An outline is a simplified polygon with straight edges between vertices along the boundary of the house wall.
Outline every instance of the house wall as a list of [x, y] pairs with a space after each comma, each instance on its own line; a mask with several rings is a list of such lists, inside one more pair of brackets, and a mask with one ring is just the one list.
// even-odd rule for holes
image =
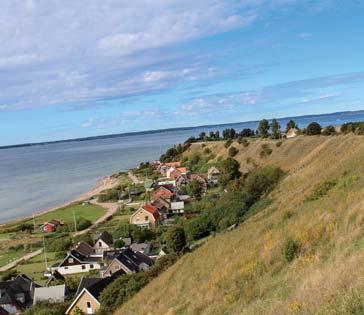
[[[142, 225], [144, 226], [148, 224], [149, 225], [148, 227], [153, 229], [156, 227], [156, 223], [153, 215], [149, 212], [143, 209], [139, 209], [135, 214], [133, 214], [130, 220], [130, 223], [133, 224], [138, 225]], [[147, 221], [146, 219], [147, 217]]]
[[[68, 314], [73, 315], [75, 314], [75, 311], [78, 307], [84, 314], [94, 314], [99, 310], [100, 306], [95, 300], [88, 292], [84, 291], [81, 296], [73, 307]], [[88, 309], [87, 307], [87, 303], [88, 301], [91, 305], [91, 309]]]
[[[103, 253], [105, 251], [110, 250], [110, 248], [108, 244], [107, 244], [102, 240], [97, 240], [97, 241], [94, 246], [95, 252], [98, 254]], [[100, 245], [101, 242], [101, 247]]]
[[102, 274], [102, 277], [105, 278], [110, 276], [120, 270], [121, 270], [121, 266], [119, 262], [115, 259], [114, 258], [107, 268]]
[[[91, 264], [87, 263], [88, 264], [81, 264], [68, 266], [64, 266], [56, 268], [52, 268], [53, 270], [51, 271], [57, 270], [60, 274], [64, 275], [82, 273], [89, 272], [93, 270], [99, 270], [101, 267], [99, 263], [93, 263], [93, 268], [91, 268]], [[84, 266], [84, 269], [81, 267]]]

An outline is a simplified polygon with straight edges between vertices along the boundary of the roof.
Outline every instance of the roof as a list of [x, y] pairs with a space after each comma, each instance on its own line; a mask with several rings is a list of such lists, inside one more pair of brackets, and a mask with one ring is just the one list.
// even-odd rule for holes
[[82, 278], [79, 284], [76, 294], [76, 296], [80, 294], [83, 289], [86, 288], [90, 287], [100, 281], [100, 278], [90, 278], [82, 277]]
[[93, 247], [88, 244], [85, 242], [81, 241], [81, 243], [80, 241], [75, 249], [76, 251], [84, 256], [89, 256], [93, 251]]
[[147, 211], [152, 214], [156, 221], [157, 220], [158, 220], [160, 216], [157, 208], [154, 206], [150, 204], [146, 204], [141, 207], [141, 208], [145, 210], [146, 211]]
[[109, 246], [113, 244], [113, 239], [111, 235], [111, 234], [106, 231], [103, 231], [100, 235], [98, 239], [98, 240], [102, 240], [104, 242], [108, 245], [109, 245]]
[[[64, 283], [65, 279], [57, 270], [54, 270], [49, 278], [46, 283], [46, 286], [50, 286], [49, 285], [52, 281], [53, 280], [63, 281]], [[58, 268], [58, 265], [57, 266]]]
[[164, 163], [165, 166], [172, 167], [181, 167], [181, 162], [171, 162], [167, 163]]
[[208, 171], [208, 174], [220, 174], [220, 172], [217, 168], [213, 166], [214, 167], [210, 167]]
[[0, 306], [0, 315], [8, 315], [9, 314], [4, 308]]
[[[175, 194], [172, 191], [163, 186], [161, 186], [153, 192], [153, 196], [157, 196], [158, 198], [161, 197], [169, 198], [173, 196]], [[156, 197], [155, 199], [157, 199]]]
[[[13, 304], [19, 308], [23, 308], [32, 305], [32, 300], [33, 290], [37, 287], [41, 287], [30, 278], [24, 274], [19, 274], [14, 280], [8, 281], [0, 282], [0, 288], [4, 292], [0, 299], [0, 304]], [[15, 298], [17, 294], [24, 294], [24, 300], [25, 298], [24, 304]]]
[[145, 264], [149, 266], [153, 265], [153, 260], [147, 256], [139, 252], [135, 252], [129, 248], [127, 248], [118, 256], [115, 258], [121, 263], [132, 272], [136, 272], [138, 271], [141, 264]]
[[65, 290], [66, 288], [64, 284], [62, 285], [58, 285], [54, 286], [44, 287], [35, 288], [34, 295], [34, 303], [36, 303], [40, 301], [48, 300], [52, 300], [54, 302], [63, 302], [64, 300], [65, 294]]
[[58, 220], [53, 219], [49, 221], [45, 224], [49, 223], [47, 224], [58, 225], [62, 225], [62, 222]]
[[178, 171], [182, 173], [187, 173], [188, 171], [189, 170], [185, 167], [180, 167], [176, 169], [178, 170], [176, 171]]
[[149, 243], [133, 243], [130, 247], [133, 251], [138, 252], [140, 252], [145, 253], [150, 252], [151, 246], [151, 244]]

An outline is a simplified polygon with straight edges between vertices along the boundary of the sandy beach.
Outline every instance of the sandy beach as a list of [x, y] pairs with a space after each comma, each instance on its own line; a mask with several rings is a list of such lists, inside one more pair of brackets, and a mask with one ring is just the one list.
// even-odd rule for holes
[[[101, 191], [115, 187], [118, 183], [118, 180], [110, 176], [106, 176], [97, 180], [95, 187], [86, 192], [82, 194], [78, 197], [72, 200], [68, 201], [64, 203], [47, 209], [34, 213], [34, 217], [40, 216], [44, 214], [49, 213], [56, 210], [60, 208], [66, 207], [74, 203], [89, 199], [93, 196], [101, 192]], [[27, 216], [22, 217], [6, 222], [0, 224], [0, 226], [17, 223], [17, 222], [32, 219], [33, 215]]]

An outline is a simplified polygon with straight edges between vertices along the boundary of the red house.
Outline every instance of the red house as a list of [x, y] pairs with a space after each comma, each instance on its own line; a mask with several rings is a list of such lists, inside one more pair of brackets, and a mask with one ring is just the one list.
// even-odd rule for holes
[[166, 200], [170, 200], [174, 195], [175, 194], [168, 189], [162, 186], [153, 192], [153, 200], [158, 200], [156, 199], [162, 198]]
[[52, 220], [50, 221], [45, 223], [40, 227], [40, 231], [42, 232], [49, 233], [54, 232], [59, 226], [63, 226], [64, 224], [63, 222], [56, 220]]

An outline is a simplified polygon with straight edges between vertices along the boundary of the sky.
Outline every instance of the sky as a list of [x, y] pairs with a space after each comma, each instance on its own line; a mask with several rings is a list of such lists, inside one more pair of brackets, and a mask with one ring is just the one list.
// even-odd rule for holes
[[364, 109], [364, 5], [362, 0], [182, 0], [0, 0], [0, 145], [47, 141], [135, 131], [247, 121], [271, 118]]

